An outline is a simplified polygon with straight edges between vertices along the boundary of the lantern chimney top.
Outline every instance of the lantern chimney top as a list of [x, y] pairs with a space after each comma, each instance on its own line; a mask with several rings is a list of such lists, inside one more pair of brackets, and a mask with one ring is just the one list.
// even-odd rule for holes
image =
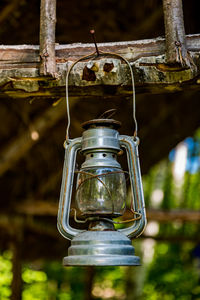
[[102, 127], [106, 127], [114, 129], [117, 129], [121, 127], [121, 122], [117, 121], [113, 119], [94, 119], [87, 121], [82, 124], [82, 128], [87, 130], [87, 129], [91, 128]]

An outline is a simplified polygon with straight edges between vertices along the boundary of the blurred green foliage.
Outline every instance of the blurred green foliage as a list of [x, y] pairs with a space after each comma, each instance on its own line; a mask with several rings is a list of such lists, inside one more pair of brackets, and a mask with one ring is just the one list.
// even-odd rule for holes
[[11, 259], [12, 255], [10, 251], [5, 251], [1, 257], [0, 255], [0, 299], [5, 299], [5, 300], [10, 298], [11, 292], [10, 287], [12, 279], [12, 266]]
[[[154, 260], [153, 260], [148, 268], [146, 280], [144, 287], [144, 299], [173, 299], [171, 300], [180, 299], [184, 300], [195, 299], [200, 299], [200, 294], [199, 277], [198, 270], [195, 268], [191, 258], [191, 253], [194, 246], [193, 243], [184, 243], [184, 245], [177, 243], [172, 244], [166, 243], [160, 243], [156, 245]], [[148, 298], [150, 294], [150, 289], [152, 298]]]

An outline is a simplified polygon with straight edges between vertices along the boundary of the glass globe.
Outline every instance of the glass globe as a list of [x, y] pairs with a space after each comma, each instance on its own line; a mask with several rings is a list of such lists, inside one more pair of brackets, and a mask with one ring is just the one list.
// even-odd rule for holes
[[82, 215], [87, 216], [102, 215], [110, 217], [115, 217], [119, 216], [123, 214], [125, 209], [126, 191], [126, 183], [125, 176], [122, 170], [118, 168], [110, 167], [90, 167], [92, 168], [84, 169], [80, 170], [77, 180], [76, 205], [78, 209]]

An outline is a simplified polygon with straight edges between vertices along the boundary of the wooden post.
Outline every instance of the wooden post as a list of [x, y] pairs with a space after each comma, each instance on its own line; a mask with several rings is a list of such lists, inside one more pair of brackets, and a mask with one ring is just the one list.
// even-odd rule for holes
[[56, 0], [41, 0], [40, 15], [40, 60], [41, 58], [40, 66], [40, 75], [49, 75], [53, 77], [57, 76], [56, 75], [56, 71], [55, 50], [55, 36], [56, 14]]
[[184, 67], [190, 67], [194, 64], [187, 50], [185, 33], [183, 13], [182, 4], [182, 0], [163, 0], [164, 19], [165, 25], [166, 48], [166, 60], [168, 64], [178, 64]]

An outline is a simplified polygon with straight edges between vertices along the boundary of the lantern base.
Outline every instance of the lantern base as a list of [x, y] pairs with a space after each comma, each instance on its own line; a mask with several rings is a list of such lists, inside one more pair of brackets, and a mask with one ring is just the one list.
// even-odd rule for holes
[[131, 245], [131, 241], [125, 236], [121, 233], [117, 231], [86, 231], [76, 236], [72, 241], [72, 245], [68, 249], [68, 256], [63, 258], [63, 265], [66, 266], [130, 266], [128, 265], [136, 266], [140, 265], [140, 258], [134, 255], [135, 253], [134, 247]]

